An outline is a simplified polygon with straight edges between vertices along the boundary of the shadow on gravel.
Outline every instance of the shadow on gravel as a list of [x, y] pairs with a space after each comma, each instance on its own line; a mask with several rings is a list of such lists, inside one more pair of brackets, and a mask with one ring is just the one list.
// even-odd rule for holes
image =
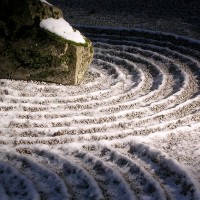
[[90, 25], [103, 26], [114, 26], [127, 27], [131, 28], [136, 27], [144, 28], [169, 32], [173, 32], [179, 34], [193, 37], [200, 38], [200, 0], [190, 0], [192, 1], [184, 0], [95, 0], [50, 0], [48, 1], [59, 7], [63, 10], [66, 20], [72, 24]]

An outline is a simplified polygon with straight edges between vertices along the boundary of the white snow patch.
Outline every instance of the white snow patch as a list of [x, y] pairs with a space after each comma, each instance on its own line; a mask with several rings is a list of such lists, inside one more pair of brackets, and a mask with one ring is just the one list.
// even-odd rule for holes
[[51, 6], [54, 6], [45, 0], [39, 0], [43, 3], [45, 3]]
[[84, 38], [78, 30], [73, 30], [73, 29], [68, 22], [67, 22], [62, 18], [57, 19], [51, 18], [47, 18], [49, 19], [43, 19], [40, 23], [40, 27], [45, 29], [51, 32], [56, 34], [61, 37], [67, 40], [73, 41], [77, 43], [85, 43], [85, 39]]

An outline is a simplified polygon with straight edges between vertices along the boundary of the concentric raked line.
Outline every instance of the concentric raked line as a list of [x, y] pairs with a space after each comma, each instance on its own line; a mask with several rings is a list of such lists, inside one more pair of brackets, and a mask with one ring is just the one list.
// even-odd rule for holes
[[[200, 41], [172, 34], [135, 29], [120, 29], [89, 27], [78, 27], [82, 32], [92, 40], [95, 51], [93, 61], [82, 83], [77, 86], [67, 86], [41, 82], [6, 80], [0, 80], [0, 188], [1, 195], [0, 199], [127, 199], [199, 199], [200, 181], [198, 154], [198, 145], [194, 144], [195, 136], [198, 140], [200, 129], [200, 95], [199, 91], [200, 79]], [[180, 161], [176, 155], [176, 148], [180, 150], [180, 146], [175, 147], [171, 136], [177, 143], [184, 140], [181, 135], [193, 142], [185, 149], [192, 152], [190, 148], [195, 148], [195, 180], [190, 169], [193, 156], [184, 162], [184, 155]], [[167, 138], [165, 146], [163, 138]]]

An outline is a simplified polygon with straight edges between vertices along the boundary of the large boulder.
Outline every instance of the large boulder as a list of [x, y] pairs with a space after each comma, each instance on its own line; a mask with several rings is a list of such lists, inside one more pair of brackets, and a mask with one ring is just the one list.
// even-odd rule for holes
[[[93, 58], [93, 48], [91, 42], [86, 38], [81, 35], [84, 39], [84, 42], [80, 42], [60, 36], [49, 29], [40, 25], [46, 19], [55, 19], [54, 21], [62, 19], [63, 15], [61, 10], [48, 3], [43, 0], [19, 0], [15, 1], [11, 0], [1, 0], [0, 5], [0, 78], [4, 78], [24, 80], [34, 80], [52, 82], [62, 84], [79, 84]], [[78, 33], [77, 31], [73, 30], [74, 32]]]

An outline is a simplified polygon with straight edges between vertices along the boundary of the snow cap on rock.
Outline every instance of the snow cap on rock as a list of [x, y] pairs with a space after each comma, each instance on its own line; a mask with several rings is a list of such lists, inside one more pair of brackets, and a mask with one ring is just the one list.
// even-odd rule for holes
[[45, 0], [39, 0], [43, 3], [45, 3], [52, 6], [52, 4], [51, 4]]
[[85, 39], [84, 38], [80, 33], [79, 31], [73, 29], [68, 22], [67, 22], [62, 18], [57, 19], [51, 18], [47, 18], [49, 19], [43, 19], [40, 23], [40, 27], [45, 29], [51, 32], [56, 34], [61, 37], [67, 40], [73, 41], [77, 43], [85, 43]]

